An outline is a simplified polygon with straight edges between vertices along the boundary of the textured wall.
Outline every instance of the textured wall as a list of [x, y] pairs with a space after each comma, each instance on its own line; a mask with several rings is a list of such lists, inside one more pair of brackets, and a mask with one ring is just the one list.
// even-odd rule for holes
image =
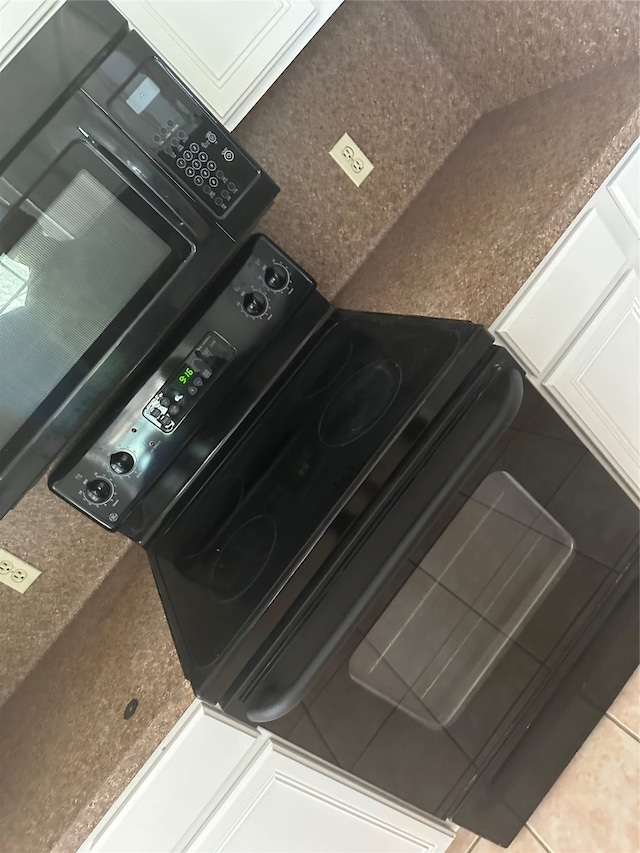
[[[400, 2], [360, 2], [345, 2], [238, 127], [235, 134], [280, 185], [282, 192], [260, 226], [317, 277], [322, 292], [330, 297], [334, 295], [472, 125], [478, 114]], [[347, 130], [374, 163], [375, 169], [358, 190], [328, 155], [328, 151]]]
[[490, 324], [502, 310], [638, 134], [638, 83], [636, 63], [632, 61], [559, 86], [483, 116], [337, 297], [338, 305], [360, 309], [455, 317]]
[[430, 44], [438, 51], [445, 65], [456, 77], [477, 108], [482, 112], [498, 108], [557, 84], [591, 72], [601, 63], [620, 62], [637, 56], [640, 42], [640, 4], [631, 0], [445, 0], [441, 2], [408, 1], [404, 5]]

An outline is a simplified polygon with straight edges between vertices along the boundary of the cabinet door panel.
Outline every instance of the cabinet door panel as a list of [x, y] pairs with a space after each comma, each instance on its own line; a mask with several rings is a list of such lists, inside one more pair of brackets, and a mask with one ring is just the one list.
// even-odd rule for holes
[[630, 158], [609, 183], [608, 190], [637, 236], [640, 237], [640, 156], [637, 154]]
[[204, 825], [187, 849], [220, 853], [310, 853], [315, 850], [325, 853], [417, 853], [424, 851], [439, 853], [447, 848], [453, 839], [453, 834], [420, 819], [355, 787], [335, 778], [329, 768], [325, 772], [318, 762], [310, 766], [287, 754], [287, 746], [280, 751], [269, 741], [218, 810]]
[[536, 375], [542, 374], [560, 353], [603, 298], [616, 284], [626, 265], [626, 257], [597, 209], [589, 209], [578, 219], [554, 247], [529, 280], [524, 295], [518, 297], [514, 310], [501, 326], [500, 332]]
[[571, 412], [582, 428], [590, 434], [603, 451], [614, 457], [617, 466], [632, 488], [637, 492], [640, 479], [640, 365], [638, 357], [640, 353], [640, 294], [638, 274], [632, 269], [603, 306], [549, 378], [547, 386]]
[[228, 128], [232, 129], [290, 62], [339, 4], [339, 0], [217, 0], [114, 0], [114, 4], [129, 20], [132, 25]]
[[235, 770], [256, 741], [257, 733], [229, 722], [224, 716], [208, 709], [196, 701], [178, 723], [120, 797], [82, 847], [81, 851], [135, 851], [139, 853], [174, 849], [187, 829], [210, 803], [227, 779]]
[[24, 45], [62, 4], [65, 0], [0, 0], [0, 70], [7, 64]]

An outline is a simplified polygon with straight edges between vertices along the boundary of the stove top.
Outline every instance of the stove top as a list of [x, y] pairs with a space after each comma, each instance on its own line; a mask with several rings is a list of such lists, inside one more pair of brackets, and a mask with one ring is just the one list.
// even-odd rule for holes
[[[148, 549], [178, 646], [198, 668], [209, 668], [246, 632], [295, 573], [301, 562], [356, 490], [365, 482], [372, 469], [427, 400], [448, 397], [491, 344], [490, 336], [478, 326], [461, 322], [337, 311], [301, 356], [287, 383], [256, 420], [244, 438], [210, 476]], [[356, 510], [349, 519], [342, 516], [343, 532], [358, 519]], [[370, 483], [372, 497], [381, 483]]]

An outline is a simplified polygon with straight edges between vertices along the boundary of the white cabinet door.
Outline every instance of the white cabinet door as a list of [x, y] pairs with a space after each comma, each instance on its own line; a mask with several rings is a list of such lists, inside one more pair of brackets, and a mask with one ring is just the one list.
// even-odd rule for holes
[[81, 847], [81, 851], [104, 851], [110, 853], [151, 853], [174, 850], [191, 824], [198, 825], [199, 815], [212, 809], [228, 778], [236, 772], [259, 736], [254, 730], [230, 722], [220, 714], [195, 701], [140, 771]]
[[228, 128], [232, 129], [251, 108], [340, 4], [341, 0], [111, 0], [140, 34]]
[[547, 386], [564, 404], [583, 429], [591, 434], [603, 450], [612, 457], [631, 488], [640, 482], [640, 455], [639, 451], [640, 409], [640, 294], [638, 274], [633, 269], [605, 303], [548, 379]]
[[217, 711], [196, 702], [189, 709], [80, 848], [81, 852], [117, 853], [121, 851], [216, 851], [234, 853], [391, 853], [443, 853], [454, 838], [454, 830], [442, 822], [405, 807], [363, 783], [264, 732], [259, 732], [234, 721]]
[[453, 832], [442, 825], [414, 814], [364, 788], [345, 774], [342, 778], [321, 762], [306, 762], [302, 756], [280, 742], [271, 739], [266, 741], [251, 766], [230, 792], [221, 806], [203, 825], [186, 849], [211, 853], [316, 853], [415, 853], [419, 851], [443, 852], [453, 840]]
[[8, 63], [62, 4], [65, 0], [0, 0], [0, 70]]
[[527, 370], [529, 378], [558, 409], [632, 497], [640, 497], [640, 143], [638, 139], [560, 239], [491, 328], [499, 342], [509, 348]]

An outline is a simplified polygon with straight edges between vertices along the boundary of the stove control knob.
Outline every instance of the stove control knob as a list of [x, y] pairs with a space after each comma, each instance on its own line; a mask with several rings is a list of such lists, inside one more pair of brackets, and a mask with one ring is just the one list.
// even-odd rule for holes
[[120, 475], [127, 474], [132, 471], [135, 465], [135, 460], [131, 453], [124, 451], [119, 451], [112, 454], [110, 458], [110, 467], [115, 473]]
[[243, 297], [243, 307], [247, 314], [254, 317], [259, 317], [266, 313], [268, 306], [268, 302], [265, 295], [258, 291], [250, 291]]
[[267, 285], [271, 290], [278, 291], [284, 289], [289, 283], [290, 278], [288, 270], [280, 264], [277, 264], [272, 267], [268, 267], [265, 271], [264, 279]]
[[109, 481], [101, 478], [97, 478], [87, 483], [85, 491], [87, 497], [92, 503], [99, 504], [105, 503], [113, 496], [113, 487]]

